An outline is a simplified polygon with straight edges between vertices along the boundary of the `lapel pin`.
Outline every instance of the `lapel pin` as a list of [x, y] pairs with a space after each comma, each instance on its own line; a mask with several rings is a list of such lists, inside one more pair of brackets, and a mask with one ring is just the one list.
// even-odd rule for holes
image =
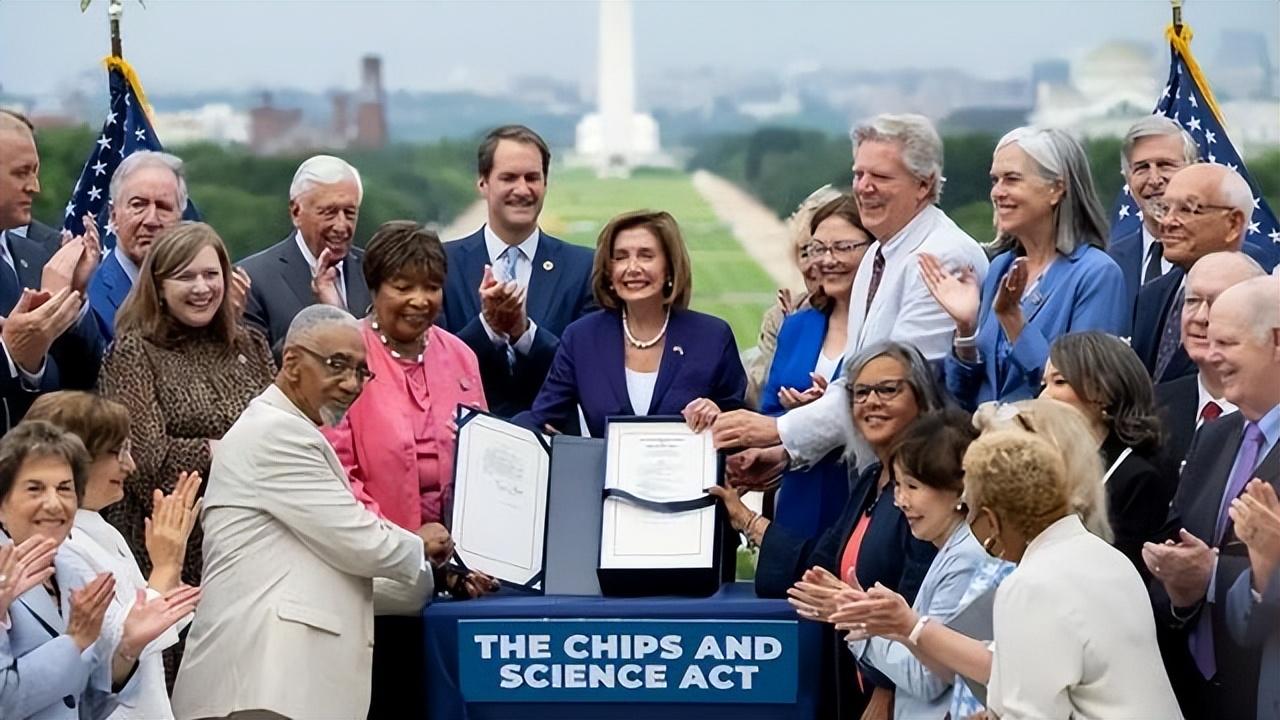
[[682, 356], [684, 355], [684, 351], [682, 347], [683, 346], [677, 345], [673, 347], [673, 352], [680, 354]]
[[29, 265], [27, 260], [23, 258], [19, 258], [19, 262], [22, 267], [27, 269]]
[[554, 263], [549, 260], [545, 260], [542, 266], [545, 271], [550, 271], [554, 269]]

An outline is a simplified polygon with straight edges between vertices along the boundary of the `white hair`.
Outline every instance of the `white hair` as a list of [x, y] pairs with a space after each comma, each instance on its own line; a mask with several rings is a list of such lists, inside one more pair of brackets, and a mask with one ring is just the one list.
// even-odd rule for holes
[[[1104, 213], [1095, 191], [1086, 154], [1078, 141], [1065, 131], [1055, 128], [1019, 127], [1005, 134], [996, 145], [995, 153], [1010, 144], [1015, 144], [1026, 153], [1037, 167], [1038, 174], [1045, 182], [1062, 184], [1063, 196], [1054, 210], [1055, 246], [1058, 251], [1069, 256], [1082, 244], [1090, 244], [1105, 250], [1109, 232]], [[1002, 252], [1012, 247], [1012, 239], [1001, 236], [993, 247], [993, 251]]]
[[942, 141], [931, 121], [922, 115], [914, 114], [880, 114], [855, 127], [850, 134], [855, 150], [864, 142], [894, 142], [901, 145], [903, 163], [915, 178], [931, 184], [929, 199], [934, 202], [940, 198], [945, 180], [943, 173], [943, 146]]
[[1273, 331], [1280, 329], [1280, 280], [1273, 276], [1265, 275], [1240, 282], [1223, 291], [1214, 305], [1215, 310], [1221, 304], [1224, 297], [1235, 296], [1232, 300], [1240, 302], [1251, 310], [1246, 315], [1249, 329], [1254, 333], [1256, 338], [1265, 343], [1270, 343]]
[[292, 180], [289, 191], [289, 199], [292, 201], [313, 189], [318, 185], [329, 185], [349, 181], [354, 182], [357, 190], [357, 205], [361, 202], [363, 195], [363, 187], [359, 172], [352, 165], [337, 157], [329, 155], [318, 155], [307, 159], [298, 168]]
[[1183, 161], [1189, 165], [1199, 161], [1199, 149], [1194, 139], [1179, 123], [1168, 117], [1160, 114], [1153, 114], [1138, 121], [1130, 127], [1123, 140], [1121, 154], [1121, 163], [1123, 175], [1128, 176], [1131, 170], [1130, 157], [1138, 140], [1148, 137], [1159, 136], [1178, 136], [1182, 143]]
[[146, 168], [162, 168], [171, 171], [176, 180], [176, 207], [179, 212], [186, 210], [188, 199], [188, 193], [185, 177], [183, 160], [174, 155], [160, 151], [140, 150], [129, 155], [118, 165], [111, 178], [109, 186], [109, 198], [113, 203], [120, 198], [123, 192], [123, 187], [131, 174]]
[[1237, 172], [1228, 167], [1218, 164], [1213, 164], [1223, 169], [1223, 176], [1219, 188], [1220, 203], [1240, 211], [1244, 218], [1241, 229], [1240, 240], [1244, 240], [1248, 231], [1248, 225], [1254, 211], [1253, 194], [1248, 182]]
[[311, 337], [320, 330], [332, 327], [350, 327], [359, 331], [359, 321], [346, 310], [325, 304], [314, 304], [302, 309], [291, 322], [287, 331], [283, 347], [286, 349], [290, 346]]

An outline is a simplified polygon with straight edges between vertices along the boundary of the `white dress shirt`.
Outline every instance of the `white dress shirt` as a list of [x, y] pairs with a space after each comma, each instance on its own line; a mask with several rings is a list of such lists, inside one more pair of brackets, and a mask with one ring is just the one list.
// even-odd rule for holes
[[[858, 268], [852, 285], [847, 345], [844, 357], [847, 364], [863, 348], [887, 339], [915, 345], [929, 360], [939, 360], [949, 354], [956, 323], [935, 300], [920, 275], [918, 263], [921, 252], [935, 255], [949, 271], [972, 265], [980, 285], [989, 265], [983, 248], [937, 207], [929, 204], [888, 241], [872, 243]], [[814, 402], [783, 414], [777, 421], [779, 435], [794, 464], [802, 467], [814, 463], [839, 446], [852, 444], [860, 467], [872, 460], [869, 449], [854, 432], [844, 378], [830, 384], [826, 393]], [[882, 252], [885, 259], [880, 284], [868, 312], [867, 300], [876, 252]]]
[[1197, 373], [1197, 380], [1198, 398], [1196, 414], [1196, 428], [1198, 429], [1203, 423], [1202, 413], [1209, 402], [1214, 402], [1221, 408], [1221, 412], [1219, 416], [1225, 415], [1237, 411], [1238, 407], [1224, 398], [1218, 398], [1213, 396], [1206, 388], [1201, 375]]
[[657, 372], [641, 372], [632, 370], [624, 367], [628, 397], [635, 415], [642, 416], [647, 415], [652, 400], [658, 374]]
[[[1160, 241], [1149, 231], [1144, 223], [1142, 226], [1142, 237], [1143, 247], [1142, 258], [1140, 268], [1140, 279], [1143, 284], [1157, 278], [1145, 278], [1147, 264], [1150, 254], [1153, 245]], [[1172, 262], [1165, 258], [1162, 253], [1160, 262], [1161, 266], [1161, 275], [1167, 274], [1173, 267]]]
[[[486, 224], [483, 229], [486, 248], [495, 280], [502, 282], [508, 282], [514, 279], [520, 287], [527, 289], [532, 275], [532, 262], [536, 254], [540, 237], [540, 229], [536, 228], [526, 239], [514, 246], [509, 246]], [[480, 318], [482, 326], [492, 342], [496, 345], [510, 345], [515, 352], [523, 355], [528, 353], [532, 346], [537, 328], [536, 324], [532, 318], [527, 318], [529, 327], [513, 344], [504, 333], [499, 333], [490, 327], [482, 312]], [[506, 266], [503, 255], [509, 247], [514, 247], [519, 251], [517, 256], [515, 278], [504, 277], [502, 268]]]
[[1177, 719], [1182, 717], [1157, 647], [1156, 630], [1147, 591], [1134, 566], [1123, 554], [1086, 530], [1078, 516], [1071, 514], [1053, 523], [1030, 542], [1019, 565], [998, 588], [994, 603], [994, 647], [988, 696], [989, 708], [1003, 720], [1026, 718], [1148, 718]]
[[[294, 234], [295, 240], [303, 256], [310, 268], [312, 276], [315, 276], [319, 268], [319, 258], [312, 253], [306, 242], [303, 238], [299, 229]], [[347, 306], [347, 297], [345, 285], [345, 278], [343, 268], [345, 262], [338, 262], [335, 266], [337, 273], [337, 290], [344, 306]]]

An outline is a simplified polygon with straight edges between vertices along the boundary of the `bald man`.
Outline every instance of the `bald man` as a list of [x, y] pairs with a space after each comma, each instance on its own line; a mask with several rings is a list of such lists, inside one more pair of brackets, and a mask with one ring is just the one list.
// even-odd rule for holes
[[1163, 257], [1175, 266], [1161, 278], [1144, 286], [1138, 296], [1133, 327], [1132, 345], [1156, 383], [1164, 382], [1196, 373], [1196, 367], [1182, 347], [1180, 314], [1183, 303], [1186, 273], [1202, 257], [1215, 252], [1246, 252], [1268, 271], [1275, 265], [1268, 252], [1244, 240], [1253, 211], [1253, 194], [1246, 181], [1237, 173], [1224, 165], [1204, 163], [1185, 167], [1173, 176], [1159, 201], [1149, 204], [1158, 224]]
[[1164, 454], [1168, 466], [1175, 473], [1185, 457], [1195, 431], [1203, 422], [1236, 411], [1235, 405], [1225, 398], [1221, 380], [1214, 366], [1208, 361], [1210, 352], [1208, 333], [1210, 309], [1220, 294], [1234, 285], [1265, 274], [1261, 266], [1244, 253], [1220, 252], [1207, 255], [1198, 261], [1187, 274], [1181, 316], [1182, 347], [1197, 369], [1195, 373], [1156, 386], [1156, 396], [1166, 431]]
[[[1234, 641], [1227, 627], [1226, 596], [1233, 583], [1251, 566], [1247, 550], [1236, 534], [1227, 510], [1253, 477], [1280, 489], [1280, 331], [1280, 280], [1260, 276], [1225, 289], [1209, 309], [1209, 360], [1220, 378], [1225, 398], [1237, 406], [1238, 411], [1203, 424], [1193, 440], [1171, 510], [1166, 544], [1148, 543], [1143, 550], [1144, 560], [1153, 573], [1152, 592], [1157, 620], [1186, 640], [1173, 647], [1184, 648], [1190, 660], [1182, 677], [1170, 677], [1188, 704], [1183, 710], [1188, 717], [1255, 718], [1259, 677], [1260, 649]], [[1178, 659], [1166, 657], [1175, 666]]]

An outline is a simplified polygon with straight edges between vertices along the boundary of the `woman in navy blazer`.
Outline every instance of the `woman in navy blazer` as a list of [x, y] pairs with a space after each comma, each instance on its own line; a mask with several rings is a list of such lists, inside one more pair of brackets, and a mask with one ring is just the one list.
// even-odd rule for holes
[[1108, 231], [1083, 149], [1069, 134], [1057, 129], [1019, 128], [1005, 135], [997, 145], [991, 169], [993, 203], [999, 235], [992, 249], [996, 254], [980, 291], [975, 275], [967, 269], [951, 275], [932, 257], [921, 258], [921, 275], [937, 300], [956, 322], [955, 350], [945, 361], [946, 387], [961, 404], [971, 410], [988, 399], [1009, 402], [1032, 397], [1037, 393], [1051, 342], [1064, 333], [1097, 329], [1116, 335], [1129, 335], [1129, 326], [1123, 272], [1105, 252]]
[[747, 381], [731, 328], [723, 320], [688, 309], [692, 288], [691, 262], [677, 223], [669, 213], [657, 211], [636, 211], [617, 216], [605, 226], [598, 239], [592, 276], [594, 301], [602, 308], [575, 321], [565, 329], [550, 370], [530, 410], [515, 419], [536, 429], [552, 428], [559, 431], [570, 424], [580, 406], [591, 437], [603, 437], [608, 416], [682, 414], [696, 433], [710, 426], [719, 412], [743, 407]]
[[[821, 289], [819, 306], [809, 306], [786, 317], [778, 333], [775, 353], [761, 398], [761, 412], [775, 417], [820, 397], [829, 382], [839, 377], [847, 340], [847, 324], [853, 278], [872, 238], [861, 224], [855, 201], [847, 195], [840, 195], [817, 208], [807, 226], [812, 240], [800, 249], [817, 270]], [[803, 537], [817, 537], [836, 520], [848, 496], [848, 471], [837, 449], [809, 468], [788, 471], [783, 475], [775, 499], [773, 521]]]

